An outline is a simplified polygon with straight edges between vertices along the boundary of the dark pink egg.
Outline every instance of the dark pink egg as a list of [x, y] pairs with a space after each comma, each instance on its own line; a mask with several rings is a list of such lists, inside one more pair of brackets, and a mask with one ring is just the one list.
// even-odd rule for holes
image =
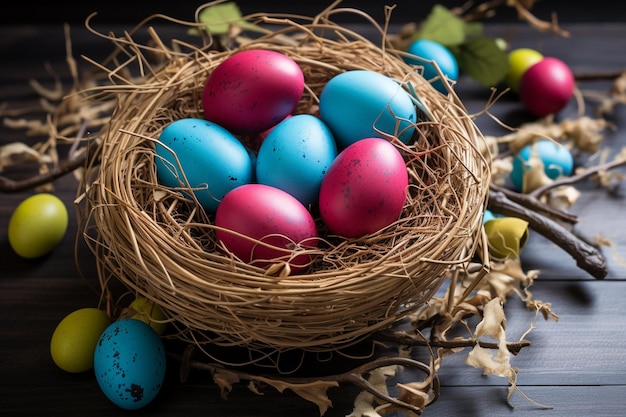
[[305, 250], [317, 247], [317, 226], [310, 212], [292, 195], [280, 189], [265, 184], [251, 183], [237, 187], [226, 194], [219, 205], [215, 214], [216, 236], [228, 250], [244, 262], [263, 267], [283, 261], [288, 262], [293, 273], [301, 272], [310, 264], [311, 256]]
[[520, 81], [519, 88], [519, 96], [521, 101], [530, 112], [539, 117], [543, 117], [557, 113], [564, 108], [572, 97], [574, 92], [575, 82], [573, 74], [567, 64], [557, 58], [551, 57], [545, 57], [526, 70]]
[[257, 134], [272, 127], [294, 111], [304, 91], [304, 78], [301, 68], [292, 58], [280, 52], [260, 49], [253, 49], [235, 53], [224, 60], [214, 69], [205, 82], [202, 99], [204, 115], [206, 119], [218, 124], [235, 134]]
[[398, 220], [406, 201], [408, 182], [408, 174], [405, 162], [399, 150], [388, 140], [380, 138], [364, 138], [350, 145], [339, 154], [332, 163], [322, 181], [319, 197], [319, 205], [321, 217], [330, 232], [348, 238], [356, 238], [376, 232]]

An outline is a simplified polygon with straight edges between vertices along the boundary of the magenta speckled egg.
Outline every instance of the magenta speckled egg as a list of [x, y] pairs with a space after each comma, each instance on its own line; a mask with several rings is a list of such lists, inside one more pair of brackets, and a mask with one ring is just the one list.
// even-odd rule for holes
[[389, 141], [379, 138], [365, 138], [354, 143], [340, 152], [331, 165], [322, 182], [320, 190], [319, 203], [321, 217], [330, 232], [348, 238], [357, 238], [380, 230], [398, 219], [406, 202], [406, 195], [408, 184], [408, 174], [405, 162], [399, 150]]
[[298, 199], [287, 192], [269, 185], [257, 183], [252, 183], [238, 187], [226, 194], [218, 208], [215, 216], [216, 236], [228, 250], [244, 262], [263, 267], [282, 261], [288, 261], [293, 273], [297, 273], [305, 269], [312, 259], [308, 253], [297, 254], [293, 251], [298, 248], [317, 248], [318, 234], [317, 226], [311, 214]]
[[235, 53], [220, 63], [209, 76], [204, 86], [202, 101], [205, 118], [222, 126], [235, 134], [257, 134], [272, 127], [294, 111], [304, 91], [304, 76], [300, 67], [293, 59], [278, 51], [253, 49]]

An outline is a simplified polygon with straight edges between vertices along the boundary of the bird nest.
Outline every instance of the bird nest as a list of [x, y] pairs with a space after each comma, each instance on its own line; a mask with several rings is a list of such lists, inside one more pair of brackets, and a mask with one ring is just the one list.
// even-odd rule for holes
[[[270, 29], [255, 37], [237, 37], [234, 43], [218, 45], [212, 37], [202, 48], [181, 42], [182, 48], [167, 48], [154, 32], [151, 45], [139, 45], [128, 37], [114, 38], [117, 55], [129, 60], [104, 69], [110, 84], [86, 90], [87, 99], [93, 103], [114, 97], [117, 105], [97, 138], [98, 152], [84, 178], [85, 237], [97, 260], [100, 284], [106, 296], [118, 281], [129, 290], [158, 304], [165, 311], [176, 338], [200, 346], [244, 347], [254, 349], [302, 349], [306, 351], [332, 350], [356, 344], [375, 332], [395, 324], [428, 302], [455, 270], [464, 270], [475, 257], [486, 259], [482, 223], [490, 181], [490, 163], [484, 152], [484, 139], [453, 90], [443, 95], [417, 69], [403, 62], [402, 52], [393, 50], [385, 40], [384, 30], [377, 26], [382, 42], [371, 41], [330, 19], [331, 13], [310, 18], [260, 15], [245, 17], [247, 22]], [[286, 259], [277, 259], [265, 268], [246, 263], [227, 251], [217, 238], [214, 215], [203, 210], [188, 189], [166, 187], [158, 182], [155, 166], [155, 147], [162, 129], [169, 123], [185, 117], [203, 117], [201, 96], [205, 80], [218, 64], [238, 51], [255, 48], [280, 51], [298, 63], [305, 77], [305, 90], [295, 113], [317, 114], [320, 91], [333, 76], [349, 70], [369, 69], [394, 79], [413, 96], [421, 116], [415, 123], [415, 133], [408, 145], [397, 140], [397, 132], [380, 132], [402, 152], [409, 176], [408, 198], [396, 223], [358, 239], [348, 239], [330, 234], [313, 208], [312, 213], [319, 226], [318, 247], [294, 247], [293, 256], [303, 253], [311, 255], [312, 262], [306, 271], [291, 274]], [[132, 79], [121, 75], [130, 61], [140, 64], [141, 76]]]

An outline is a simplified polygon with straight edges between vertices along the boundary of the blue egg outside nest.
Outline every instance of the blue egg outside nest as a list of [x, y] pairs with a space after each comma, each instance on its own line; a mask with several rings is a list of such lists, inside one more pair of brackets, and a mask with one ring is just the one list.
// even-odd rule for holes
[[544, 166], [544, 172], [548, 178], [553, 180], [563, 176], [569, 176], [573, 172], [574, 162], [573, 156], [569, 150], [564, 146], [547, 139], [541, 139], [522, 148], [514, 158], [512, 164], [512, 170], [510, 174], [510, 178], [515, 188], [519, 191], [524, 190], [524, 173], [530, 169], [529, 161], [534, 152], [540, 159]]
[[448, 94], [448, 89], [441, 78], [433, 80], [441, 75], [437, 70], [437, 66], [442, 74], [451, 81], [457, 81], [459, 74], [459, 68], [457, 60], [450, 50], [440, 43], [427, 39], [417, 39], [411, 43], [407, 49], [408, 53], [416, 57], [403, 57], [404, 61], [409, 64], [423, 67], [422, 75], [427, 81], [435, 80], [431, 83], [436, 89], [444, 94]]

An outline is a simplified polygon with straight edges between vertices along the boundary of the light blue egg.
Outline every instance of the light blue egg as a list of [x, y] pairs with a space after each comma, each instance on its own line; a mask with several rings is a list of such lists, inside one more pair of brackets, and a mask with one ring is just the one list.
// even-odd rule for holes
[[154, 329], [144, 322], [133, 318], [126, 318], [114, 322], [105, 329], [99, 338], [94, 355], [94, 369], [97, 382], [104, 395], [115, 404], [124, 409], [133, 410], [141, 408], [152, 402], [161, 389], [166, 374], [166, 352], [162, 341]]
[[326, 124], [317, 117], [309, 114], [298, 114], [285, 119], [273, 128], [260, 146], [256, 159], [256, 182], [278, 188], [290, 194], [300, 201], [307, 209], [317, 204], [319, 191], [323, 177], [337, 155], [337, 147], [332, 133]]
[[340, 150], [361, 139], [374, 137], [387, 138], [394, 136], [404, 143], [409, 143], [415, 131], [415, 124], [417, 117], [415, 105], [410, 95], [397, 81], [378, 72], [367, 70], [353, 70], [341, 73], [331, 78], [324, 87], [320, 95], [319, 109], [321, 118], [328, 126], [332, 132]]
[[492, 211], [488, 209], [486, 209], [483, 214], [483, 224], [487, 222], [496, 218], [496, 217]]
[[512, 170], [510, 174], [510, 178], [515, 188], [519, 191], [523, 190], [524, 173], [529, 169], [529, 161], [534, 152], [540, 159], [544, 166], [544, 171], [547, 177], [554, 180], [562, 176], [569, 176], [573, 171], [574, 163], [573, 156], [567, 148], [552, 141], [547, 139], [541, 139], [531, 144], [527, 145], [520, 150], [513, 160], [512, 165]]
[[449, 94], [446, 86], [440, 77], [440, 75], [433, 63], [434, 62], [442, 73], [451, 81], [457, 81], [459, 74], [459, 69], [457, 60], [450, 50], [440, 43], [427, 39], [417, 39], [411, 43], [407, 49], [407, 52], [416, 57], [403, 57], [404, 61], [409, 64], [423, 67], [422, 75], [427, 80], [432, 80], [438, 77], [440, 78], [432, 82], [433, 87], [445, 94]]
[[225, 194], [238, 186], [251, 182], [253, 177], [253, 167], [249, 152], [237, 137], [218, 124], [200, 118], [184, 118], [171, 123], [162, 130], [157, 142], [155, 163], [159, 182], [167, 187], [185, 187], [187, 182], [201, 205], [209, 212], [214, 212]]

